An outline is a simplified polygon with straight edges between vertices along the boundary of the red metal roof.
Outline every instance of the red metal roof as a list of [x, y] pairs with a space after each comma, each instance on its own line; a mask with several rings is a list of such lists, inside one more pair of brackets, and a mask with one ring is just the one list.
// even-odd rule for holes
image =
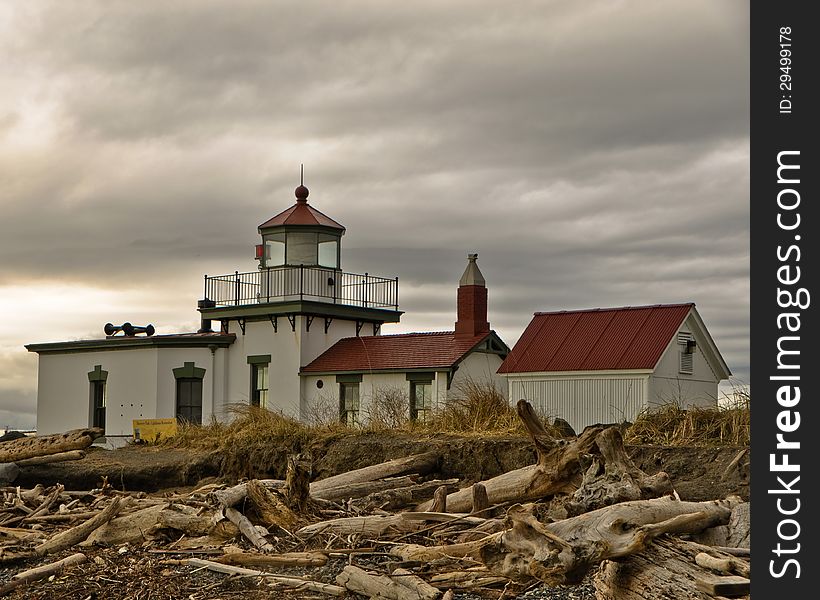
[[499, 369], [499, 373], [546, 372], [638, 369], [653, 369], [694, 304], [682, 304], [535, 313], [534, 317]]
[[457, 338], [453, 331], [343, 338], [301, 370], [305, 373], [348, 372], [346, 371], [361, 372], [386, 370], [435, 369], [448, 369], [460, 361], [469, 351], [493, 333], [487, 333], [467, 338]]
[[294, 205], [260, 225], [259, 228], [263, 229], [277, 226], [290, 225], [324, 226], [344, 231], [345, 227], [329, 217], [311, 206], [305, 201], [297, 201]]

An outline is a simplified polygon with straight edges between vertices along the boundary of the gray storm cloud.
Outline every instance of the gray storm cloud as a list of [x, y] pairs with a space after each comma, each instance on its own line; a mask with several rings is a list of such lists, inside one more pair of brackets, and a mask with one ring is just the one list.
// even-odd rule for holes
[[[257, 224], [291, 204], [300, 161], [305, 163], [311, 202], [346, 225], [344, 268], [401, 277], [405, 328], [447, 328], [453, 319], [455, 285], [467, 251], [477, 250], [490, 286], [491, 321], [511, 345], [536, 310], [695, 300], [735, 375], [748, 381], [749, 194], [748, 4], [738, 2], [628, 0], [500, 4], [496, 2], [172, 2], [32, 2], [9, 5], [0, 12], [0, 51], [14, 58], [0, 69], [0, 167], [3, 234], [0, 238], [0, 286], [61, 283], [116, 289], [135, 284], [179, 308], [169, 321], [192, 324], [202, 274], [254, 269], [250, 253]], [[2, 339], [6, 349], [55, 335], [32, 328], [28, 339]], [[75, 324], [79, 332], [97, 328], [90, 320]]]

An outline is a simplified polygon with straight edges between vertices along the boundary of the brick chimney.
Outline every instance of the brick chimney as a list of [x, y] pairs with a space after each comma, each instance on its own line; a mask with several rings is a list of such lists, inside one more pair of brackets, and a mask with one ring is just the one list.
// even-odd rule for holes
[[457, 320], [455, 324], [456, 337], [473, 337], [490, 331], [489, 323], [487, 319], [487, 293], [486, 282], [476, 262], [479, 254], [468, 254], [468, 264], [459, 282], [457, 301]]

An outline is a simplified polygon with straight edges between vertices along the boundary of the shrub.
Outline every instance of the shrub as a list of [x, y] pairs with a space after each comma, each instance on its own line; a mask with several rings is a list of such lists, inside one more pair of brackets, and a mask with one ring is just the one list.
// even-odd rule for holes
[[406, 427], [409, 423], [409, 398], [407, 393], [403, 388], [396, 386], [375, 389], [364, 412], [367, 420], [366, 428], [372, 430], [397, 429]]

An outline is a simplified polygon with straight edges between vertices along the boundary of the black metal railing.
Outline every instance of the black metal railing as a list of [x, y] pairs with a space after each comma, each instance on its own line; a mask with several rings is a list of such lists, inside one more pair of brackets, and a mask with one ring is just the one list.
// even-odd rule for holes
[[345, 305], [398, 310], [398, 278], [389, 279], [365, 274], [346, 273], [338, 270], [303, 265], [299, 266], [273, 268], [244, 273], [236, 273], [210, 277], [205, 275], [205, 297], [215, 302], [217, 307], [240, 306], [301, 300], [310, 300]]

